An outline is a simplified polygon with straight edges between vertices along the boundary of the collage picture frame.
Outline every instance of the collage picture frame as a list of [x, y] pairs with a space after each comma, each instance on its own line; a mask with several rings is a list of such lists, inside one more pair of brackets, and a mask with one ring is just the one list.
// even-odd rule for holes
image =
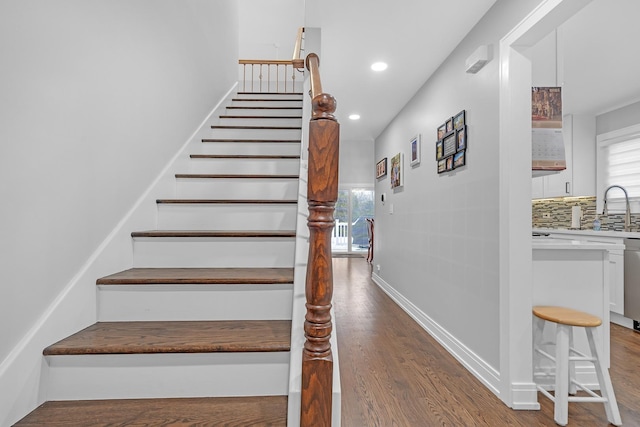
[[466, 165], [466, 155], [468, 144], [468, 133], [466, 121], [466, 110], [463, 110], [445, 121], [442, 125], [437, 128], [436, 152], [437, 170], [438, 174], [448, 172]]

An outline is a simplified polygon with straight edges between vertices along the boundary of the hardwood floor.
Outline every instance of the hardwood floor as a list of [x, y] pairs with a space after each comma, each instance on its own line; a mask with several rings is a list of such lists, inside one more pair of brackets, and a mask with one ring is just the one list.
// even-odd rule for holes
[[[553, 404], [543, 396], [539, 397], [541, 411], [514, 411], [506, 406], [486, 388], [383, 292], [370, 278], [371, 266], [362, 258], [333, 258], [334, 293], [342, 393], [342, 427], [385, 426], [493, 426], [555, 426], [553, 419]], [[624, 426], [640, 426], [640, 334], [616, 325], [611, 325], [611, 351], [612, 367], [610, 371]], [[569, 427], [608, 426], [603, 403], [569, 403]]]

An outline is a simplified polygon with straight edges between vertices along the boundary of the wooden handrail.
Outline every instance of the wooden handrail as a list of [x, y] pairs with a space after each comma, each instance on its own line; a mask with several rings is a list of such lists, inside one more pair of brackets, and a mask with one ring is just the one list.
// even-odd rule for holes
[[294, 68], [299, 69], [304, 67], [304, 60], [301, 58], [302, 44], [304, 29], [304, 27], [299, 27], [297, 35], [296, 40], [292, 57], [292, 61]]
[[306, 312], [304, 328], [306, 340], [304, 344], [302, 364], [301, 415], [300, 425], [304, 427], [315, 426], [330, 426], [332, 419], [333, 362], [330, 339], [333, 326], [330, 312], [333, 292], [332, 260], [331, 251], [331, 235], [335, 223], [334, 213], [338, 195], [339, 130], [339, 124], [334, 115], [336, 104], [334, 97], [322, 92], [319, 69], [319, 57], [312, 52], [306, 59], [306, 65], [310, 73], [312, 106], [312, 116], [309, 124], [308, 193], [308, 227], [310, 231], [309, 252], [305, 290], [306, 298]]

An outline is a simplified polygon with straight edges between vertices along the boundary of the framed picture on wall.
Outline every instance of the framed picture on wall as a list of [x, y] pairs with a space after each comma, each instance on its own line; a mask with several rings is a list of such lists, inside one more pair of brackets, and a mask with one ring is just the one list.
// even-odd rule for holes
[[464, 150], [466, 148], [467, 144], [467, 135], [466, 126], [462, 127], [456, 131], [456, 151]]
[[446, 132], [446, 124], [444, 124], [437, 128], [437, 140], [440, 140], [445, 136]]
[[445, 172], [446, 170], [446, 159], [443, 159], [438, 161], [438, 172], [439, 174]]
[[457, 151], [456, 148], [456, 138], [455, 134], [452, 134], [444, 138], [443, 143], [443, 156], [446, 157], [452, 155]]
[[464, 149], [461, 151], [457, 152], [453, 157], [453, 168], [457, 168], [465, 165], [466, 158]]
[[410, 144], [410, 148], [411, 158], [410, 165], [415, 166], [420, 163], [421, 137], [419, 133], [411, 139]]
[[451, 157], [446, 158], [446, 170], [449, 171], [453, 170], [453, 156], [449, 156]]
[[465, 110], [462, 110], [462, 111], [455, 115], [453, 119], [453, 126], [456, 130], [460, 129], [466, 124], [465, 117]]
[[387, 175], [387, 158], [385, 157], [376, 164], [376, 178], [381, 178]]
[[390, 165], [390, 171], [391, 189], [399, 187], [403, 185], [403, 176], [402, 153], [399, 153], [391, 158]]
[[443, 158], [444, 156], [444, 145], [443, 141], [437, 141], [436, 144], [436, 160], [439, 160]]
[[446, 128], [446, 135], [454, 130], [453, 121], [453, 117], [451, 118], [445, 122]]

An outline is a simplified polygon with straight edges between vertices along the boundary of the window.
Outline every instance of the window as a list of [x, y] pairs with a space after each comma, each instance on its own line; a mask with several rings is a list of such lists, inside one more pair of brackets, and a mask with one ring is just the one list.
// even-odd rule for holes
[[[640, 212], [640, 124], [616, 131], [598, 135], [597, 142], [598, 151], [597, 156], [597, 188], [598, 212], [601, 212], [603, 207], [604, 193], [609, 186], [616, 185], [624, 187], [630, 199], [632, 212]], [[607, 204], [609, 211], [618, 213], [626, 210], [624, 194], [620, 189], [611, 189], [607, 196]]]

